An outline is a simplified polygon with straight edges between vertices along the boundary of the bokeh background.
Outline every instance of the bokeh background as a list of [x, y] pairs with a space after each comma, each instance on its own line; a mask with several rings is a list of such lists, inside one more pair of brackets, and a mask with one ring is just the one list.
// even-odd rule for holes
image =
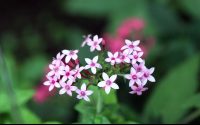
[[[148, 91], [143, 92], [142, 96], [132, 95], [128, 92], [132, 90], [128, 87], [128, 81], [125, 83], [123, 77], [118, 77], [117, 82], [120, 88], [114, 95], [110, 96], [111, 100], [115, 97], [114, 104], [119, 106], [108, 119], [113, 123], [125, 123], [125, 121], [133, 121], [139, 123], [200, 123], [200, 90], [199, 86], [200, 80], [199, 68], [200, 33], [200, 0], [102, 0], [22, 0], [0, 0], [0, 46], [2, 50], [1, 55], [0, 69], [1, 73], [0, 94], [0, 123], [15, 123], [19, 117], [22, 117], [23, 123], [44, 123], [50, 121], [65, 123], [72, 123], [79, 122], [79, 114], [74, 107], [79, 101], [75, 96], [69, 97], [67, 94], [63, 95], [58, 94], [58, 88], [48, 93], [48, 87], [42, 84], [46, 80], [45, 76], [49, 71], [48, 66], [56, 55], [64, 49], [79, 49], [80, 53], [78, 54], [80, 61], [84, 64], [84, 58], [91, 58], [98, 54], [98, 50], [90, 53], [88, 45], [83, 48], [79, 47], [84, 40], [83, 35], [96, 34], [105, 39], [108, 51], [114, 52], [119, 50], [124, 44], [124, 39], [129, 39], [133, 41], [139, 39], [141, 40], [140, 46], [146, 55], [142, 56], [145, 60], [147, 68], [155, 67], [155, 71], [152, 75], [156, 78], [156, 83], [147, 82]], [[18, 110], [22, 116], [16, 116]], [[5, 68], [4, 61], [5, 60], [7, 69]], [[17, 107], [11, 104], [17, 103]]]

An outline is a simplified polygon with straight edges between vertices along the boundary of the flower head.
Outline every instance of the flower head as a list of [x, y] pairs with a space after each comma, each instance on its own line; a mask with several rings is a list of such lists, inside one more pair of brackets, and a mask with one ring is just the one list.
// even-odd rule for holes
[[56, 60], [54, 57], [54, 61], [53, 59], [52, 64], [56, 64], [58, 61], [62, 67], [63, 65], [64, 67], [64, 63], [61, 61], [64, 56], [64, 54], [60, 55], [60, 52], [59, 52], [56, 57]]
[[91, 68], [92, 73], [95, 74], [96, 74], [96, 67], [102, 69], [102, 67], [98, 62], [97, 64], [98, 58], [98, 56], [96, 56], [92, 59], [94, 60], [90, 60], [89, 58], [85, 58], [85, 60], [88, 65], [85, 66], [85, 69], [87, 69]]
[[126, 39], [125, 41], [126, 45], [121, 48], [121, 50], [128, 49], [129, 51], [129, 53], [131, 53], [135, 50], [136, 51], [141, 51], [141, 48], [138, 47], [138, 45], [140, 42], [140, 40], [137, 40], [133, 42], [129, 41], [131, 40]]
[[101, 51], [101, 48], [99, 44], [100, 44], [103, 39], [101, 38], [98, 39], [98, 35], [96, 35], [93, 37], [93, 41], [88, 41], [87, 43], [90, 47], [91, 45], [90, 50], [92, 53], [95, 49], [95, 48], [99, 51]]
[[126, 77], [124, 78], [130, 79], [129, 86], [132, 86], [135, 82], [139, 85], [141, 85], [141, 82], [139, 78], [144, 74], [141, 72], [136, 73], [135, 69], [132, 67], [131, 68], [131, 73], [129, 74], [123, 75]]
[[137, 93], [137, 95], [142, 95], [142, 91], [145, 91], [149, 88], [143, 88], [143, 86], [141, 85], [139, 86], [131, 86], [131, 87], [133, 91], [129, 92], [131, 94]]
[[77, 98], [80, 99], [84, 98], [86, 101], [90, 101], [90, 100], [87, 96], [92, 94], [94, 92], [91, 90], [87, 90], [86, 92], [86, 85], [84, 82], [81, 87], [81, 90], [77, 89], [76, 92], [77, 94], [78, 92]]
[[143, 75], [142, 79], [146, 85], [147, 81], [148, 80], [152, 82], [155, 82], [155, 78], [151, 75], [154, 71], [155, 68], [153, 67], [149, 69], [148, 69], [145, 67], [143, 71], [144, 72]]
[[118, 57], [118, 52], [117, 52], [113, 55], [112, 53], [108, 51], [108, 53], [107, 53], [109, 58], [106, 58], [105, 61], [107, 62], [111, 62], [111, 65], [115, 65], [113, 64], [118, 63], [120, 62], [120, 59], [116, 57]]
[[64, 74], [61, 75], [63, 75], [62, 80], [63, 82], [67, 80], [67, 79], [72, 80], [74, 81], [74, 77], [72, 75], [76, 74], [75, 73], [72, 69], [70, 72], [70, 67], [67, 65], [66, 65]]
[[77, 89], [77, 87], [75, 86], [71, 86], [73, 81], [71, 80], [70, 79], [67, 83], [67, 84], [62, 81], [60, 81], [60, 85], [63, 87], [59, 92], [59, 94], [64, 94], [65, 92], [70, 96], [72, 96], [72, 92], [70, 91], [76, 91]]
[[90, 39], [91, 35], [90, 33], [87, 37], [85, 36], [83, 36], [85, 39], [81, 45], [81, 47], [85, 47], [83, 46], [88, 42], [93, 40]]
[[133, 50], [133, 55], [129, 55], [129, 58], [132, 59], [132, 65], [136, 63], [136, 61], [140, 62], [144, 61], [140, 58], [143, 54], [143, 52], [136, 53], [138, 52], [134, 51]]
[[105, 87], [105, 91], [108, 95], [110, 92], [111, 88], [115, 89], [119, 89], [119, 87], [115, 82], [114, 84], [115, 79], [116, 81], [117, 75], [112, 75], [109, 79], [109, 76], [104, 72], [103, 71], [102, 76], [104, 80], [104, 81], [99, 82], [97, 85], [97, 86], [101, 87]]
[[137, 73], [138, 72], [144, 72], [142, 71], [146, 68], [145, 65], [145, 61], [144, 60], [138, 65], [137, 63], [133, 64], [133, 66]]
[[50, 64], [49, 67], [52, 71], [51, 71], [46, 75], [50, 76], [54, 75], [59, 79], [60, 79], [60, 75], [64, 74], [64, 70], [63, 72], [64, 68], [64, 66], [60, 66], [60, 62], [57, 62], [56, 65]]
[[44, 82], [43, 84], [46, 85], [50, 85], [49, 90], [50, 92], [54, 87], [54, 86], [58, 88], [60, 88], [60, 85], [57, 81], [57, 77], [55, 75], [53, 78], [49, 76], [45, 76], [47, 77], [49, 81]]
[[120, 61], [124, 63], [125, 62], [130, 63], [129, 54], [129, 50], [127, 49], [122, 52], [124, 53], [119, 52], [118, 57], [120, 60]]
[[62, 53], [66, 55], [65, 62], [68, 63], [72, 57], [73, 60], [76, 60], [78, 58], [77, 53], [80, 51], [78, 50], [69, 50], [71, 51], [67, 50], [63, 50]]
[[85, 68], [83, 67], [79, 67], [79, 63], [74, 70], [75, 74], [74, 73], [74, 78], [75, 80], [77, 76], [79, 79], [81, 79], [81, 75], [80, 72]]

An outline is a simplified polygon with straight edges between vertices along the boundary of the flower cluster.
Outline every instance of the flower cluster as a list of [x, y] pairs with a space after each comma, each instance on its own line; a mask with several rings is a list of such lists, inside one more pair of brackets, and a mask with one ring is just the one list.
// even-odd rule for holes
[[[138, 93], [136, 94], [141, 95], [143, 90], [144, 91], [149, 88], [144, 88], [148, 80], [152, 82], [156, 82], [154, 78], [151, 74], [154, 72], [154, 68], [147, 69], [145, 65], [145, 61], [141, 59], [143, 53], [138, 45], [140, 42], [139, 40], [133, 41], [126, 39], [125, 41], [126, 45], [122, 46], [121, 49], [124, 52], [118, 52], [112, 53], [108, 51], [108, 58], [104, 59], [103, 55], [105, 52], [105, 47], [106, 41], [96, 35], [91, 39], [91, 35], [86, 36], [88, 37], [84, 36], [85, 39], [81, 46], [82, 48], [86, 44], [90, 47], [90, 51], [98, 50], [99, 54], [92, 59], [84, 58], [87, 65], [83, 66], [78, 59], [78, 55], [79, 50], [62, 50], [62, 54], [58, 53], [56, 57], [49, 66], [51, 70], [46, 76], [48, 80], [42, 84], [49, 86], [49, 92], [55, 87], [60, 88], [59, 94], [63, 94], [66, 93], [70, 96], [72, 96], [72, 92], [74, 91], [78, 94], [76, 98], [80, 99], [84, 98], [87, 102], [91, 100], [87, 97], [93, 93], [93, 91], [88, 89], [89, 86], [92, 85], [99, 87], [99, 89], [103, 88], [108, 95], [112, 89], [119, 89], [119, 86], [115, 82], [117, 78], [117, 75], [122, 74], [126, 78], [130, 80], [129, 85], [132, 89], [131, 94]], [[87, 85], [84, 82], [78, 90], [77, 83], [82, 79], [87, 79], [90, 81]], [[131, 72], [128, 74], [127, 68]], [[137, 64], [138, 61], [141, 64]], [[101, 47], [102, 44], [103, 50]]]

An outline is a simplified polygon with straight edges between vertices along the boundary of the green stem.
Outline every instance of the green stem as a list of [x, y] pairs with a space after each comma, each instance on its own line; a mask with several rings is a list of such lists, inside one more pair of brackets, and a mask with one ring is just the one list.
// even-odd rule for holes
[[97, 105], [97, 114], [101, 113], [102, 107], [102, 92], [100, 88], [99, 87], [98, 92]]
[[200, 109], [199, 109], [195, 111], [188, 116], [183, 120], [179, 123], [181, 124], [186, 124], [190, 122], [196, 118], [200, 115]]

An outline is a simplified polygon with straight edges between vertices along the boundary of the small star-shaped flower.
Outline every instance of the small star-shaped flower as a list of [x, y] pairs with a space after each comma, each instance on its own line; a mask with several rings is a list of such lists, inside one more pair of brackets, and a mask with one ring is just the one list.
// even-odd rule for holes
[[50, 85], [49, 90], [50, 92], [54, 87], [54, 86], [58, 88], [60, 88], [60, 84], [57, 82], [57, 77], [55, 75], [53, 78], [49, 76], [46, 76], [49, 81], [44, 82], [43, 84], [46, 85]]
[[95, 74], [96, 74], [96, 67], [102, 69], [102, 67], [98, 62], [97, 64], [98, 58], [98, 56], [96, 56], [92, 59], [94, 60], [90, 60], [89, 58], [85, 58], [85, 60], [88, 65], [85, 66], [85, 69], [87, 69], [91, 68], [92, 73]]
[[153, 67], [149, 69], [148, 69], [145, 67], [143, 71], [144, 73], [143, 72], [142, 82], [143, 80], [146, 85], [147, 81], [148, 80], [152, 82], [155, 82], [155, 78], [151, 75], [154, 71], [155, 68]]
[[115, 82], [114, 84], [115, 79], [116, 81], [117, 75], [112, 75], [109, 79], [109, 76], [104, 72], [103, 71], [102, 76], [104, 80], [104, 81], [99, 82], [97, 85], [97, 86], [101, 87], [105, 87], [105, 91], [108, 95], [110, 92], [111, 88], [115, 89], [119, 89], [119, 87]]
[[77, 94], [78, 92], [77, 98], [80, 99], [84, 98], [86, 101], [90, 101], [90, 100], [87, 96], [92, 94], [94, 92], [91, 90], [87, 90], [86, 92], [86, 85], [84, 82], [81, 87], [81, 90], [77, 89], [76, 92]]
[[56, 59], [54, 58], [52, 62], [52, 64], [57, 64], [55, 63], [59, 62], [61, 66], [64, 66], [64, 63], [61, 61], [64, 56], [64, 54], [60, 55], [60, 52], [59, 52], [56, 57]]
[[140, 58], [143, 54], [143, 52], [136, 53], [138, 52], [134, 51], [133, 50], [133, 55], [129, 55], [129, 58], [132, 59], [132, 65], [136, 63], [136, 61], [140, 62], [144, 61]]
[[126, 39], [125, 42], [127, 45], [124, 45], [121, 49], [121, 50], [128, 49], [129, 51], [129, 53], [131, 53], [135, 50], [136, 51], [141, 51], [141, 49], [142, 48], [138, 47], [138, 45], [140, 42], [140, 40], [137, 40], [133, 42], [129, 41], [131, 40]]
[[50, 76], [54, 75], [59, 79], [60, 79], [60, 75], [64, 74], [64, 70], [63, 72], [64, 68], [64, 66], [60, 66], [60, 62], [57, 62], [56, 65], [50, 64], [49, 67], [52, 71], [51, 71], [46, 75]]
[[142, 91], [145, 91], [149, 89], [147, 88], [143, 88], [143, 86], [141, 84], [140, 86], [136, 87], [138, 86], [131, 86], [131, 87], [133, 91], [132, 91], [128, 93], [133, 94], [137, 93], [137, 95], [142, 95]]
[[87, 43], [90, 47], [91, 45], [90, 50], [92, 53], [95, 49], [95, 48], [99, 51], [101, 51], [101, 48], [99, 44], [100, 44], [103, 39], [101, 38], [98, 39], [98, 35], [96, 35], [93, 37], [93, 41], [88, 41]]
[[60, 81], [60, 84], [63, 88], [59, 91], [59, 94], [64, 94], [65, 92], [70, 96], [72, 96], [72, 92], [70, 91], [76, 91], [77, 89], [77, 87], [75, 86], [71, 86], [73, 82], [74, 81], [70, 80], [67, 82], [67, 84], [62, 81]]
[[80, 51], [78, 50], [69, 50], [71, 51], [67, 50], [63, 50], [62, 53], [66, 55], [65, 62], [68, 63], [72, 57], [73, 60], [76, 60], [78, 58], [77, 53]]
[[120, 59], [120, 63], [121, 62], [125, 63], [123, 62], [130, 63], [129, 52], [129, 50], [127, 49], [123, 51], [123, 53], [120, 52], [118, 55], [118, 58]]
[[83, 36], [85, 39], [81, 45], [81, 47], [85, 47], [83, 46], [88, 42], [93, 40], [90, 39], [91, 35], [90, 33], [87, 37], [85, 36]]
[[70, 72], [70, 67], [67, 65], [66, 65], [64, 74], [61, 75], [63, 75], [62, 80], [64, 83], [67, 79], [72, 80], [74, 81], [74, 77], [72, 75], [76, 74], [75, 73], [72, 69]]
[[116, 57], [118, 57], [118, 52], [115, 52], [114, 56], [111, 52], [108, 51], [107, 53], [109, 58], [106, 58], [105, 61], [107, 62], [111, 62], [111, 65], [115, 65], [113, 64], [118, 63], [120, 62], [120, 59]]
[[79, 63], [73, 71], [75, 72], [74, 77], [75, 80], [77, 76], [79, 79], [81, 79], [81, 75], [80, 72], [85, 68], [81, 66], [79, 69]]

